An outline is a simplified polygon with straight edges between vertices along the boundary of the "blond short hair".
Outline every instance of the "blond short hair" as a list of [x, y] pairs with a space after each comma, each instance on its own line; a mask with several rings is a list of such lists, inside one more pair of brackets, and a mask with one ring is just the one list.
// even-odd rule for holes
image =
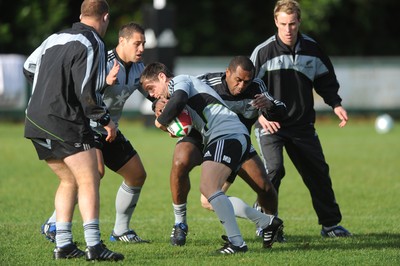
[[301, 18], [301, 12], [300, 5], [297, 1], [293, 0], [278, 0], [276, 4], [274, 10], [274, 18], [276, 18], [278, 13], [283, 12], [290, 15], [291, 14], [297, 14], [297, 17], [299, 21]]

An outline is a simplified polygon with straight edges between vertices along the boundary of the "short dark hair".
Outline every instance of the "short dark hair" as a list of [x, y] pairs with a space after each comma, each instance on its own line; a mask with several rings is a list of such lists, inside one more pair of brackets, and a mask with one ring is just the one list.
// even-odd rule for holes
[[252, 72], [254, 76], [255, 71], [255, 67], [253, 63], [248, 56], [239, 55], [234, 57], [233, 57], [228, 66], [229, 70], [233, 72], [236, 71], [237, 67], [239, 67], [239, 66], [244, 70], [250, 72]]
[[119, 37], [129, 38], [136, 32], [144, 35], [145, 34], [144, 29], [142, 26], [137, 23], [133, 22], [130, 22], [122, 26], [121, 27], [119, 31]]
[[155, 62], [148, 64], [143, 71], [140, 78], [140, 82], [142, 85], [144, 81], [148, 80], [152, 81], [157, 79], [159, 74], [162, 73], [164, 73], [165, 74], [167, 78], [171, 78], [174, 76], [172, 72], [162, 63], [158, 62]]
[[90, 17], [101, 18], [104, 14], [109, 13], [109, 6], [106, 0], [85, 0], [82, 2], [81, 9], [81, 15]]

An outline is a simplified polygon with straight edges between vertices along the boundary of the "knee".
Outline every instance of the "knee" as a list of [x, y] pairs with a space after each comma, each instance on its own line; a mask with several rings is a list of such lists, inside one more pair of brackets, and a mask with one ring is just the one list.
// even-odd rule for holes
[[171, 174], [171, 179], [174, 180], [180, 180], [180, 182], [184, 182], [184, 180], [189, 179], [189, 174], [193, 167], [190, 162], [190, 159], [188, 158], [174, 158], [172, 165]]
[[271, 182], [267, 182], [264, 187], [264, 190], [261, 191], [257, 193], [258, 197], [261, 198], [269, 199], [270, 200], [277, 197], [277, 191], [275, 187]]
[[140, 187], [144, 185], [147, 175], [146, 171], [144, 170], [139, 172], [133, 173], [131, 173], [127, 175], [122, 175], [126, 184], [129, 186], [133, 186]]
[[184, 174], [189, 172], [190, 168], [190, 159], [186, 157], [187, 158], [177, 157], [175, 158], [174, 159], [173, 164], [172, 166], [174, 170], [179, 172], [180, 173]]
[[137, 175], [135, 179], [137, 180], [137, 182], [143, 185], [147, 177], [147, 172], [144, 170], [142, 171]]

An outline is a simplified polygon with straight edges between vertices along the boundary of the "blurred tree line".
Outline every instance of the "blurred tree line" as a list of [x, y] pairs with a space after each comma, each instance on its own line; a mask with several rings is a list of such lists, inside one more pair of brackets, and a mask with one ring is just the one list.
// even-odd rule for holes
[[[250, 55], [254, 47], [276, 32], [273, 17], [274, 0], [255, 0], [243, 1], [221, 0], [167, 0], [167, 5], [175, 8], [175, 35], [179, 42], [175, 53], [179, 56], [228, 56], [238, 54]], [[400, 32], [396, 22], [397, 13], [400, 9], [400, 1], [396, 0], [300, 0], [302, 11], [301, 31], [309, 35], [319, 41], [326, 51], [333, 56], [375, 56], [398, 55], [400, 43], [398, 36]], [[81, 1], [37, 0], [22, 0], [10, 1], [0, 1], [0, 53], [9, 53], [30, 54], [49, 34], [70, 26], [79, 19]], [[143, 24], [143, 17], [142, 12], [144, 5], [153, 5], [153, 0], [108, 0], [111, 8], [111, 20], [105, 41], [109, 49], [117, 44], [118, 29], [121, 25], [130, 21], [134, 21]]]

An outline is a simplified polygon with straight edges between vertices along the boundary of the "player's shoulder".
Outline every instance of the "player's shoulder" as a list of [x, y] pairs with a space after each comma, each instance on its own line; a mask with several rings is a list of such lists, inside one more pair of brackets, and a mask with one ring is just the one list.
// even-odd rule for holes
[[309, 42], [316, 43], [316, 42], [313, 38], [306, 34], [302, 33], [301, 32], [300, 36], [303, 40]]
[[137, 62], [132, 64], [132, 68], [136, 69], [134, 70], [139, 72], [142, 73], [145, 67], [145, 64], [141, 61]]
[[172, 78], [169, 83], [168, 86], [169, 91], [173, 91], [182, 90], [186, 91], [188, 93], [194, 87], [192, 84], [192, 77], [193, 79], [197, 79], [197, 78], [189, 76], [190, 75], [179, 74], [181, 75], [177, 75]]
[[192, 77], [189, 75], [183, 74], [179, 74], [181, 75], [177, 75], [172, 78], [173, 83], [176, 84], [180, 82], [187, 82], [191, 81]]
[[110, 63], [108, 62], [113, 62], [116, 58], [115, 50], [113, 48], [111, 51], [110, 49], [107, 53], [107, 62]]
[[224, 74], [224, 72], [207, 72], [209, 73], [205, 73], [197, 76], [197, 78], [202, 79], [208, 79], [221, 78]]
[[75, 35], [77, 37], [71, 37], [73, 38], [86, 46], [91, 45], [94, 47], [100, 47], [98, 46], [104, 47], [104, 43], [102, 39], [98, 34], [98, 33], [93, 30], [93, 28], [85, 24], [80, 22], [77, 22], [73, 24], [71, 28], [66, 29], [61, 32], [64, 32], [70, 34], [71, 36]]
[[300, 34], [301, 38], [301, 49], [302, 49], [309, 52], [309, 53], [313, 54], [318, 57], [321, 56], [326, 56], [325, 52], [323, 52], [323, 50], [318, 42], [313, 38], [308, 35], [304, 34]]
[[277, 36], [273, 35], [266, 40], [255, 47], [250, 57], [251, 61], [257, 65], [256, 62], [257, 62], [262, 58], [264, 58], [260, 61], [262, 61], [267, 57], [271, 56], [271, 52], [273, 55], [277, 49], [274, 49], [280, 45], [278, 45]]
[[249, 86], [251, 89], [259, 93], [263, 93], [263, 92], [267, 91], [267, 87], [265, 83], [262, 79], [258, 78], [254, 78], [252, 82]]
[[273, 35], [267, 39], [266, 40], [255, 47], [254, 52], [260, 51], [261, 50], [269, 48], [270, 46], [275, 44], [277, 40], [276, 35]]
[[222, 85], [222, 79], [224, 75], [224, 72], [215, 72], [213, 73], [207, 73], [197, 76], [198, 80], [199, 79], [208, 85], [212, 87], [219, 86], [217, 85]]

